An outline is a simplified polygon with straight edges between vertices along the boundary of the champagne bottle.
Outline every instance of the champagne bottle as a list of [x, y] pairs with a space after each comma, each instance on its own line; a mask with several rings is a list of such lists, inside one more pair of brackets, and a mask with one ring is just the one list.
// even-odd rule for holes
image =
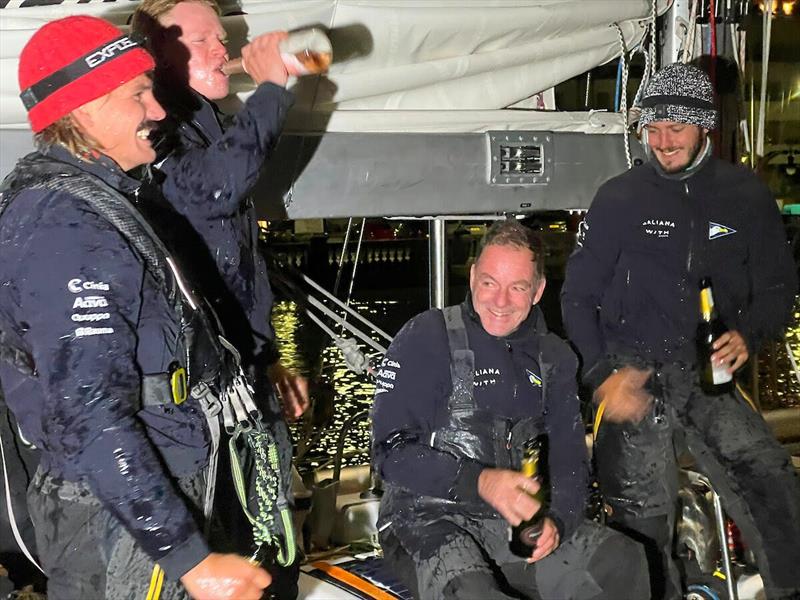
[[[330, 40], [323, 31], [317, 28], [309, 28], [291, 32], [279, 45], [280, 54], [289, 75], [298, 76], [323, 73], [327, 71], [332, 61], [332, 50]], [[246, 72], [246, 66], [241, 58], [233, 58], [223, 65], [222, 70], [227, 76]]]
[[[509, 549], [515, 555], [524, 558], [530, 558], [542, 532], [543, 522], [543, 511], [541, 507], [532, 518], [514, 527], [509, 527]], [[521, 464], [521, 472], [532, 479], [539, 479], [539, 461], [541, 453], [541, 442], [533, 437], [524, 444], [523, 456]], [[535, 494], [531, 494], [538, 502], [543, 503], [543, 490], [541, 489]]]
[[711, 356], [715, 351], [712, 344], [728, 329], [717, 314], [714, 302], [711, 279], [703, 278], [700, 282], [700, 307], [701, 317], [698, 325], [696, 338], [697, 346], [698, 368], [701, 388], [707, 395], [718, 395], [732, 391], [733, 385], [733, 376], [727, 370], [726, 366], [712, 363]]

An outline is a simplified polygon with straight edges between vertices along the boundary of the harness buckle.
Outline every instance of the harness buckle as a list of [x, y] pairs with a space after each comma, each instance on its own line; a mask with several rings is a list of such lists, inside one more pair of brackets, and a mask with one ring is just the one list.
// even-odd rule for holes
[[183, 403], [188, 398], [188, 389], [186, 371], [182, 366], [173, 366], [173, 367], [170, 377], [170, 387], [174, 404], [179, 405]]

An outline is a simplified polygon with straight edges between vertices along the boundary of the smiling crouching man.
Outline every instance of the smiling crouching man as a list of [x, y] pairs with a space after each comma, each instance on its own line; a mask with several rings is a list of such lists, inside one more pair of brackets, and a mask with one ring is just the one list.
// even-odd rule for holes
[[[541, 248], [532, 232], [514, 220], [497, 223], [489, 229], [470, 273], [470, 294], [463, 303], [415, 316], [396, 336], [377, 374], [374, 416], [374, 458], [386, 486], [379, 517], [380, 539], [386, 560], [418, 598], [585, 600], [650, 598], [644, 550], [622, 535], [584, 519], [587, 453], [577, 397], [577, 359], [565, 342], [549, 332], [537, 304], [545, 287]], [[544, 470], [549, 472], [550, 504], [543, 508], [538, 495], [542, 483], [519, 472], [525, 447], [544, 435], [548, 440]], [[509, 547], [509, 528], [536, 517], [541, 524], [541, 533], [524, 554]]]
[[138, 183], [124, 172], [154, 159], [148, 132], [165, 113], [153, 97], [149, 73], [154, 63], [147, 52], [117, 28], [98, 18], [79, 16], [52, 21], [33, 35], [20, 56], [19, 84], [40, 151], [23, 158], [3, 184], [0, 205], [0, 374], [5, 395], [25, 437], [42, 450], [40, 465], [29, 490], [28, 502], [42, 564], [49, 578], [48, 598], [144, 598], [150, 592], [163, 598], [259, 598], [270, 576], [238, 555], [212, 553], [202, 532], [201, 509], [212, 437], [201, 393], [220, 383], [227, 361], [201, 304], [184, 285], [165, 247], [134, 206]]

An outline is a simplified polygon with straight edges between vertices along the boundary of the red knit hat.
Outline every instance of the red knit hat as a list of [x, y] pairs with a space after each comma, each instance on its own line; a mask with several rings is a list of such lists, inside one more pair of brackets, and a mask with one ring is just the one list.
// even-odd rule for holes
[[92, 16], [70, 16], [49, 23], [41, 27], [31, 38], [23, 49], [20, 57], [18, 77], [22, 100], [25, 105], [33, 131], [38, 132], [82, 105], [104, 95], [141, 74], [153, 69], [154, 63], [149, 53], [132, 38], [107, 21]]

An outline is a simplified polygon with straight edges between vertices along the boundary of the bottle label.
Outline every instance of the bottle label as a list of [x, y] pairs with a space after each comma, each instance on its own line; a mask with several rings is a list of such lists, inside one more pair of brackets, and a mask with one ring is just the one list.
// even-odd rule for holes
[[733, 376], [727, 370], [724, 365], [718, 365], [712, 364], [712, 380], [714, 385], [718, 385], [727, 383], [731, 381]]

